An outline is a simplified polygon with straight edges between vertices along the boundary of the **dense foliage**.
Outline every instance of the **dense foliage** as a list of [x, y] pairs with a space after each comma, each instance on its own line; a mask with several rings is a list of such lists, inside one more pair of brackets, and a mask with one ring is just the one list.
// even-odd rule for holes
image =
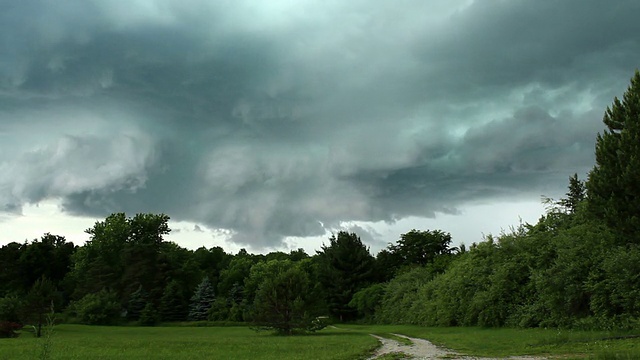
[[640, 318], [640, 99], [640, 73], [636, 72], [622, 101], [616, 99], [604, 116], [605, 130], [596, 140], [596, 164], [585, 183], [575, 174], [570, 176], [566, 197], [556, 201], [550, 199], [547, 213], [535, 224], [522, 224], [508, 233], [488, 237], [481, 243], [453, 248], [450, 234], [437, 230], [410, 230], [374, 257], [356, 233], [338, 232], [312, 257], [301, 250], [255, 255], [242, 250], [233, 256], [219, 247], [189, 250], [162, 239], [170, 231], [166, 214], [139, 214], [129, 218], [123, 213], [113, 214], [86, 231], [91, 238], [80, 248], [51, 233], [31, 242], [6, 244], [0, 248], [0, 321], [3, 336], [15, 336], [15, 329], [27, 324], [41, 328], [44, 314], [53, 308], [85, 324], [111, 324], [128, 321], [150, 326], [162, 321], [204, 320], [246, 322], [286, 334], [321, 327], [315, 319], [328, 315], [338, 320], [438, 326], [487, 326], [601, 328], [636, 329]]

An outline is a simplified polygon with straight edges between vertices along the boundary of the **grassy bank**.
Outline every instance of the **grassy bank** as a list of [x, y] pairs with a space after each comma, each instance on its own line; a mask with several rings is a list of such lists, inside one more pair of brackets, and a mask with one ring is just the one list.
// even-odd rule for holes
[[[362, 358], [378, 345], [376, 340], [364, 332], [327, 329], [311, 335], [287, 337], [273, 335], [266, 333], [257, 333], [246, 327], [111, 327], [72, 325], [58, 325], [52, 338], [52, 359], [211, 359], [357, 359]], [[16, 339], [0, 339], [0, 359], [37, 359], [42, 341], [27, 333]]]

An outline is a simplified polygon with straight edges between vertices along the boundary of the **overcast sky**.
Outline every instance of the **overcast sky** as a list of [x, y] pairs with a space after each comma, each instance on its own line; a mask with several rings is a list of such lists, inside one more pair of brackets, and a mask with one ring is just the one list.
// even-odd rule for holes
[[411, 228], [450, 230], [456, 243], [482, 241], [482, 234], [507, 229], [521, 218], [534, 223], [543, 211], [540, 196], [562, 197], [573, 172], [583, 178], [594, 163], [594, 143], [605, 108], [626, 89], [635, 69], [640, 67], [640, 3], [636, 0], [501, 1], [497, 0], [302, 1], [110, 0], [0, 1], [0, 244], [38, 237], [47, 230], [79, 242], [88, 238], [81, 232], [112, 212], [163, 212], [172, 217], [173, 240], [186, 247], [221, 245], [230, 251], [245, 247], [255, 252], [300, 247], [315, 249], [332, 230], [354, 229], [375, 251]]

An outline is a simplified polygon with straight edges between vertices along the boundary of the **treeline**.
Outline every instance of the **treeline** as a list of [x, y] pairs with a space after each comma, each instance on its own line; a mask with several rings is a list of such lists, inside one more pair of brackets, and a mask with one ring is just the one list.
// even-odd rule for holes
[[202, 321], [249, 322], [259, 327], [272, 328], [287, 334], [297, 329], [312, 330], [322, 327], [317, 321], [318, 316], [329, 316], [342, 321], [356, 320], [361, 316], [352, 301], [356, 292], [392, 278], [398, 268], [428, 264], [436, 255], [451, 256], [450, 235], [436, 231], [412, 231], [402, 236], [398, 243], [374, 257], [355, 233], [341, 232], [329, 238], [327, 244], [311, 256], [301, 249], [289, 252], [272, 252], [265, 255], [248, 254], [244, 249], [233, 256], [219, 247], [188, 250], [162, 238], [171, 231], [168, 226], [169, 217], [163, 214], [138, 214], [132, 218], [118, 212], [97, 223], [87, 231], [91, 238], [81, 247], [66, 241], [64, 237], [46, 234], [40, 239], [23, 243], [10, 243], [0, 248], [0, 321], [41, 325], [47, 312], [64, 310], [66, 319], [87, 324], [115, 324], [125, 322], [136, 322], [142, 325], [153, 325], [161, 321]]
[[404, 323], [434, 326], [468, 326], [567, 327], [589, 329], [637, 329], [640, 308], [640, 75], [637, 71], [622, 100], [616, 99], [604, 116], [605, 130], [596, 139], [596, 163], [585, 182], [571, 175], [566, 198], [548, 201], [548, 212], [535, 224], [522, 224], [513, 230], [469, 247], [452, 247], [450, 234], [437, 230], [411, 230], [374, 257], [355, 233], [338, 232], [312, 256], [302, 250], [255, 255], [242, 250], [233, 256], [219, 247], [188, 250], [162, 238], [169, 233], [168, 215], [140, 214], [130, 218], [123, 214], [113, 214], [89, 229], [90, 240], [80, 247], [50, 233], [29, 243], [11, 243], [0, 248], [0, 319], [4, 324], [27, 323], [41, 325], [45, 312], [63, 310], [67, 317], [86, 324], [109, 324], [128, 321], [150, 326], [160, 321], [223, 321], [244, 322], [289, 334], [297, 330], [317, 330], [324, 325], [317, 319], [326, 315], [341, 321], [366, 321], [384, 323]]

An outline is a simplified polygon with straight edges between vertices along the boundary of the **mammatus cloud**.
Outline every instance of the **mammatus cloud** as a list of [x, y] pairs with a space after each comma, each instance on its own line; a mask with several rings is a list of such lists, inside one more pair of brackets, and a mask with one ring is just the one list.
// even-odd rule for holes
[[233, 232], [233, 241], [259, 248], [279, 246], [285, 237], [318, 236], [347, 222], [391, 222], [411, 216], [433, 217], [438, 213], [455, 214], [469, 202], [529, 198], [563, 193], [569, 174], [583, 174], [593, 165], [593, 146], [604, 108], [625, 88], [640, 55], [636, 1], [565, 1], [557, 4], [520, 1], [403, 1], [392, 5], [368, 1], [284, 2], [135, 1], [125, 6], [109, 1], [73, 1], [62, 4], [35, 0], [2, 5], [0, 42], [5, 50], [0, 57], [0, 209], [16, 212], [25, 204], [60, 197], [66, 213], [102, 216], [114, 211], [166, 213], [175, 218]]

